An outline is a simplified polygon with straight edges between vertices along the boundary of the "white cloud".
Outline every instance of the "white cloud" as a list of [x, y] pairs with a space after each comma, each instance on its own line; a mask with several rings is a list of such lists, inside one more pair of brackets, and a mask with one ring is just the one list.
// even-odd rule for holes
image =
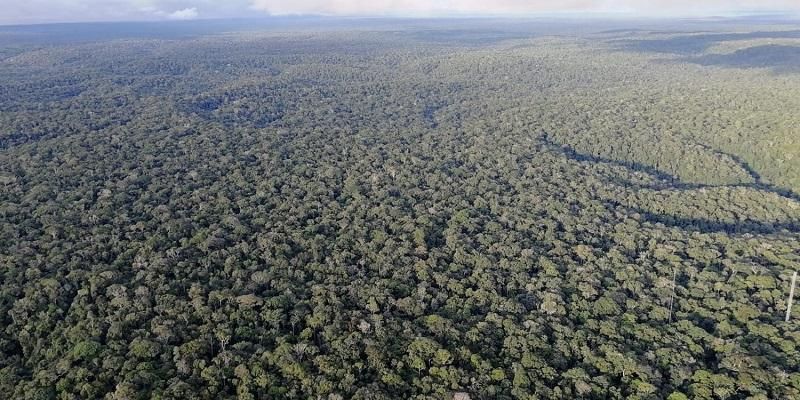
[[301, 14], [346, 15], [439, 16], [459, 14], [478, 15], [502, 14], [507, 15], [516, 15], [559, 12], [627, 12], [632, 14], [670, 16], [714, 15], [781, 10], [800, 12], [800, 0], [0, 0], [0, 24], [54, 22], [152, 20], [175, 19], [249, 17], [258, 15], [258, 11], [274, 15]]
[[691, 15], [728, 14], [755, 11], [776, 10], [800, 10], [800, 0], [252, 0], [252, 8], [276, 15], [299, 14], [348, 15], [436, 15], [459, 14], [525, 14], [567, 12], [619, 12], [648, 15]]
[[188, 20], [197, 18], [199, 14], [196, 7], [190, 7], [192, 8], [187, 8], [175, 11], [171, 13], [167, 14], [167, 18], [175, 20]]

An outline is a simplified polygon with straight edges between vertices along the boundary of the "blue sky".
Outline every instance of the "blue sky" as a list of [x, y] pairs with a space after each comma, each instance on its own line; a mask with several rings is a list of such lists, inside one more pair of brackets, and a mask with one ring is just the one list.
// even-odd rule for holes
[[800, 0], [0, 0], [0, 24], [18, 24], [52, 22], [156, 20], [180, 20], [204, 18], [251, 17], [264, 15], [311, 14], [361, 16], [406, 16], [427, 17], [461, 15], [546, 15], [568, 13], [617, 14], [631, 16], [687, 16], [691, 17], [735, 15], [758, 13], [785, 12], [800, 14]]

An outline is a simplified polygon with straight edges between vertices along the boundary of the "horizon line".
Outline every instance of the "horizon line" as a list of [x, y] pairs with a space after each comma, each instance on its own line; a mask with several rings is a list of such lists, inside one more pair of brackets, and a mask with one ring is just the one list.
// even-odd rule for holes
[[519, 14], [497, 13], [462, 13], [430, 14], [376, 14], [372, 15], [364, 14], [304, 14], [300, 13], [267, 15], [260, 16], [202, 17], [184, 20], [154, 19], [85, 20], [73, 21], [46, 21], [7, 23], [0, 22], [1, 28], [59, 25], [90, 24], [166, 23], [173, 23], [177, 24], [208, 21], [252, 21], [276, 19], [381, 20], [470, 20], [491, 19], [522, 20], [547, 19], [556, 20], [573, 20], [590, 19], [594, 20], [663, 21], [740, 20], [752, 18], [766, 19], [771, 18], [793, 20], [800, 22], [800, 12], [781, 10], [753, 12], [753, 11], [725, 14], [691, 15], [665, 15], [619, 11], [573, 11]]

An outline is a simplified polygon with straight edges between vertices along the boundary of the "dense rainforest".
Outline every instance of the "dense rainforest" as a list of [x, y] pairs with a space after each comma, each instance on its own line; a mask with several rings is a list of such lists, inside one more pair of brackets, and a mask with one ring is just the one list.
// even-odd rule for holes
[[101, 33], [45, 43], [28, 30], [0, 29], [0, 399], [453, 399], [800, 399], [800, 310], [786, 318], [791, 275], [800, 265], [800, 26], [723, 24], [652, 29], [581, 26], [570, 34], [538, 29], [537, 21], [498, 22], [478, 27], [437, 26], [435, 22], [308, 29], [231, 30], [105, 38]]

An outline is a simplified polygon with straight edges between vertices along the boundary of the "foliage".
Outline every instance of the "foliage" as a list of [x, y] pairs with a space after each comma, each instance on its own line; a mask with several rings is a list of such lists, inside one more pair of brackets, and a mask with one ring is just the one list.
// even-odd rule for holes
[[439, 399], [466, 391], [473, 398], [800, 399], [800, 318], [783, 323], [789, 277], [800, 265], [800, 169], [796, 136], [800, 86], [796, 75], [704, 66], [639, 50], [621, 49], [609, 34], [482, 41], [436, 41], [432, 32], [339, 30], [335, 32], [243, 33], [176, 39], [120, 40], [26, 48], [0, 61], [0, 391], [15, 399], [353, 398]]

